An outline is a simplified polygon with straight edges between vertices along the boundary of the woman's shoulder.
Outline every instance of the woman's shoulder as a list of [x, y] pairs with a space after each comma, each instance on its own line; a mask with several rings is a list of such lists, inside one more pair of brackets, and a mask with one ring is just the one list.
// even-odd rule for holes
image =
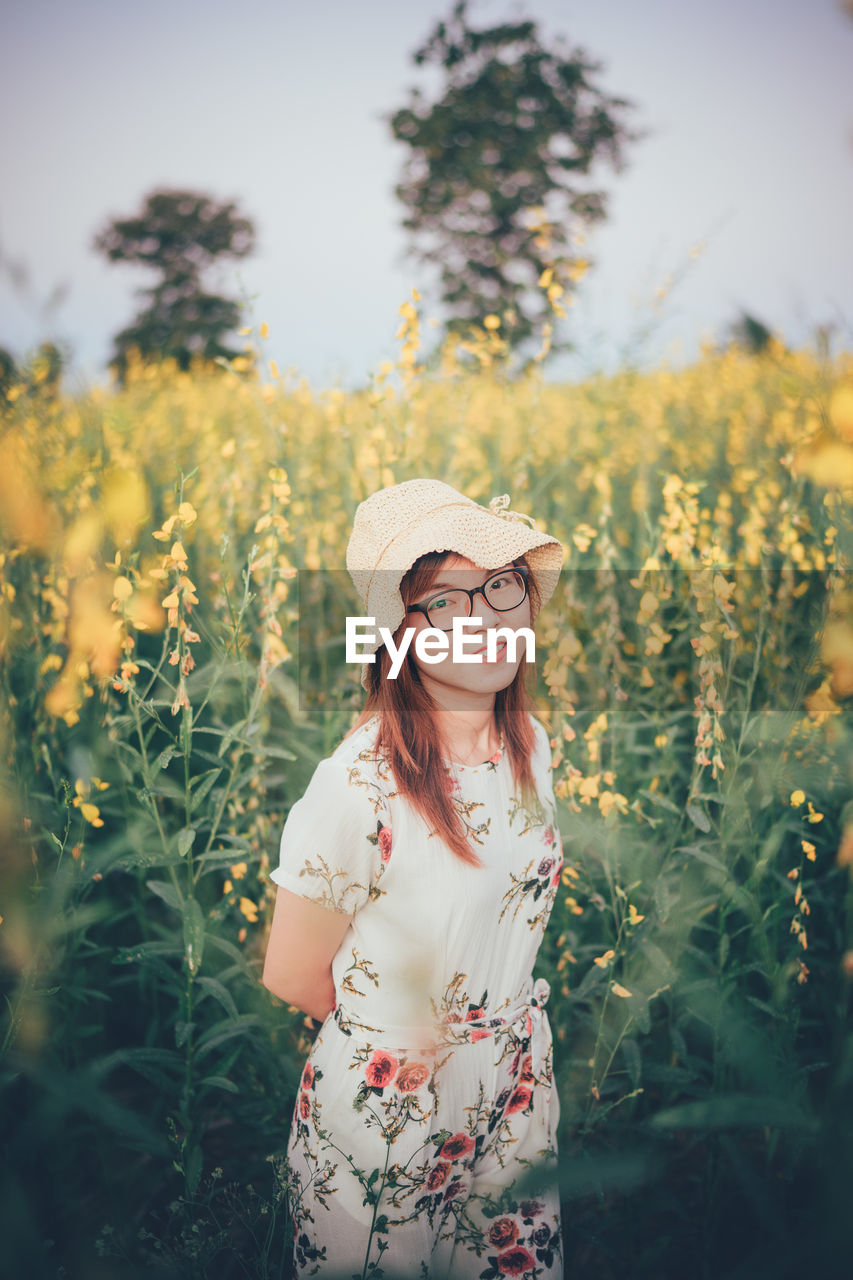
[[386, 805], [387, 788], [381, 763], [374, 759], [373, 748], [378, 728], [378, 723], [368, 722], [346, 736], [331, 753], [318, 761], [302, 801], [302, 807], [309, 807], [324, 814], [346, 812], [357, 818], [362, 810], [376, 812]]
[[321, 764], [324, 773], [352, 787], [387, 792], [392, 779], [388, 763], [383, 756], [376, 757], [375, 749], [379, 726], [379, 716], [374, 716], [347, 735]]
[[374, 716], [343, 738], [328, 759], [348, 768], [357, 764], [362, 765], [368, 764], [373, 760], [375, 745], [379, 727], [379, 717]]

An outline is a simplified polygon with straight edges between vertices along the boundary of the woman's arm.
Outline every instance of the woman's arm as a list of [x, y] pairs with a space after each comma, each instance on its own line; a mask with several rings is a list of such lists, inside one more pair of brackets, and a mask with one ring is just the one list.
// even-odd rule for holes
[[353, 916], [324, 907], [278, 886], [276, 899], [262, 978], [263, 985], [279, 998], [301, 1009], [313, 1018], [323, 1021], [334, 1006], [335, 999], [331, 963], [352, 921]]

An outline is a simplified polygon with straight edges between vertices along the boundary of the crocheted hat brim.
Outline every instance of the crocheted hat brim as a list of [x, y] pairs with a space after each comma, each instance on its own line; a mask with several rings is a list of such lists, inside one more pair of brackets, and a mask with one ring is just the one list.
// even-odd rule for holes
[[[530, 527], [520, 519], [496, 514], [458, 494], [458, 501], [446, 503], [411, 520], [382, 549], [377, 563], [364, 563], [355, 531], [348, 550], [347, 567], [365, 607], [365, 615], [375, 619], [377, 640], [362, 647], [372, 653], [381, 647], [377, 629], [383, 625], [393, 634], [407, 613], [399, 591], [401, 580], [419, 557], [430, 552], [453, 552], [468, 559], [485, 571], [497, 568], [524, 555], [536, 582], [542, 608], [556, 589], [565, 550], [557, 539]], [[367, 689], [368, 664], [363, 664], [362, 685]]]

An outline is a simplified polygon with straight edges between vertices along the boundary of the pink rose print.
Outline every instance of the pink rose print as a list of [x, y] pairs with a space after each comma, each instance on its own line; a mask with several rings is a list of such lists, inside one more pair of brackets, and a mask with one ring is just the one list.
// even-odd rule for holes
[[429, 1069], [426, 1065], [414, 1062], [405, 1064], [399, 1069], [396, 1080], [396, 1089], [401, 1092], [411, 1092], [420, 1088], [429, 1078]]
[[530, 1104], [532, 1097], [532, 1090], [526, 1085], [520, 1085], [515, 1088], [508, 1101], [506, 1109], [507, 1113], [513, 1113], [524, 1109]]
[[302, 1076], [301, 1085], [302, 1089], [309, 1090], [313, 1086], [314, 1078], [314, 1073], [312, 1063], [306, 1063]]
[[378, 832], [378, 841], [382, 863], [386, 863], [389, 861], [391, 854], [392, 837], [391, 828], [386, 826], [381, 826]]
[[520, 1081], [523, 1084], [533, 1084], [534, 1078], [532, 1071], [532, 1056], [528, 1055], [523, 1059]]
[[447, 1201], [455, 1197], [461, 1193], [463, 1189], [463, 1184], [460, 1179], [455, 1179], [448, 1187], [444, 1195], [444, 1200]]
[[434, 1166], [430, 1171], [427, 1178], [426, 1183], [427, 1190], [434, 1191], [442, 1187], [447, 1180], [451, 1169], [451, 1165], [442, 1161]]
[[544, 843], [549, 846], [553, 846], [556, 841], [555, 833], [553, 827], [549, 825], [544, 828], [542, 835], [543, 844]]
[[536, 1200], [528, 1200], [520, 1202], [519, 1210], [523, 1219], [531, 1219], [537, 1216], [543, 1211], [543, 1207], [542, 1203]]
[[376, 1050], [373, 1055], [365, 1070], [365, 1078], [372, 1087], [383, 1088], [393, 1079], [399, 1065], [398, 1060], [388, 1053], [382, 1050]]
[[537, 872], [538, 876], [543, 877], [550, 874], [554, 866], [554, 857], [544, 857], [540, 863]]
[[475, 1144], [473, 1139], [464, 1133], [459, 1132], [446, 1140], [439, 1152], [440, 1158], [452, 1161], [469, 1154], [474, 1150]]
[[505, 1249], [516, 1243], [520, 1232], [517, 1225], [510, 1217], [504, 1217], [496, 1220], [492, 1225], [488, 1234], [489, 1242], [499, 1249]]
[[535, 1268], [535, 1260], [528, 1250], [521, 1246], [516, 1246], [497, 1256], [498, 1272], [505, 1275], [518, 1276], [526, 1274]]
[[311, 1109], [309, 1097], [306, 1093], [302, 1092], [299, 1098], [299, 1112], [300, 1116], [303, 1120], [307, 1120], [309, 1118]]

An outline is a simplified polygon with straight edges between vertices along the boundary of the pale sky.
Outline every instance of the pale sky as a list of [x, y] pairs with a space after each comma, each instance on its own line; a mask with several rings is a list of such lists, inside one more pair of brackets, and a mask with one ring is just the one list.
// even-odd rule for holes
[[[134, 290], [148, 279], [142, 268], [107, 264], [90, 247], [106, 218], [137, 213], [147, 192], [162, 185], [199, 189], [235, 202], [257, 225], [257, 252], [251, 259], [223, 264], [210, 283], [252, 299], [248, 322], [270, 324], [268, 354], [318, 385], [362, 383], [382, 360], [395, 357], [398, 307], [418, 287], [427, 317], [439, 315], [435, 274], [406, 257], [401, 208], [393, 196], [406, 150], [392, 139], [385, 117], [407, 102], [409, 86], [436, 84], [409, 56], [451, 7], [450, 0], [149, 0], [0, 0], [0, 255], [26, 265], [31, 287], [19, 298], [6, 271], [0, 269], [0, 343], [19, 356], [41, 339], [68, 341], [81, 377], [102, 380], [113, 335], [135, 314]], [[853, 21], [834, 0], [476, 0], [469, 6], [475, 25], [521, 16], [535, 18], [545, 41], [560, 32], [603, 64], [598, 86], [637, 103], [631, 122], [649, 136], [629, 147], [622, 175], [603, 165], [596, 178], [610, 194], [610, 217], [589, 238], [587, 249], [595, 262], [567, 322], [577, 350], [553, 370], [569, 377], [616, 365], [629, 349], [641, 365], [694, 358], [701, 338], [718, 336], [744, 306], [797, 346], [810, 341], [817, 325], [835, 324], [837, 347], [853, 348]], [[654, 311], [655, 290], [670, 276], [680, 277], [660, 313]], [[41, 314], [42, 305], [60, 282], [69, 294], [51, 314]]]

